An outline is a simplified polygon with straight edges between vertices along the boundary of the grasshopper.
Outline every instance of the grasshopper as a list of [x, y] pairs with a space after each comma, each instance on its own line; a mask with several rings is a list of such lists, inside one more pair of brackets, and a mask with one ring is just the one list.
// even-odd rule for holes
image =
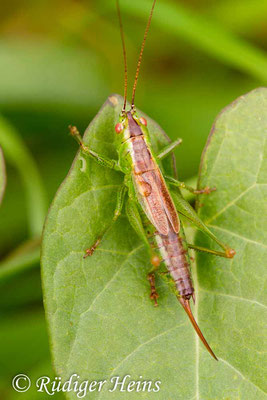
[[[184, 188], [195, 194], [210, 194], [215, 188], [206, 187], [197, 191], [174, 178], [165, 175], [160, 162], [168, 155], [182, 142], [180, 138], [165, 147], [159, 154], [155, 154], [151, 145], [149, 132], [146, 119], [138, 117], [135, 106], [135, 95], [142, 57], [156, 1], [154, 0], [146, 28], [137, 65], [130, 108], [126, 111], [127, 101], [127, 66], [126, 49], [122, 22], [118, 0], [117, 1], [117, 10], [119, 19], [124, 61], [124, 103], [115, 128], [117, 143], [118, 160], [108, 159], [98, 154], [84, 144], [83, 140], [76, 127], [70, 125], [70, 132], [77, 141], [82, 152], [92, 158], [102, 166], [116, 170], [124, 174], [124, 181], [118, 193], [116, 206], [111, 225], [106, 228], [91, 247], [86, 250], [84, 257], [92, 256], [97, 246], [99, 246], [103, 237], [120, 215], [128, 193], [125, 209], [129, 222], [147, 247], [150, 257], [152, 268], [148, 275], [148, 279], [151, 287], [150, 298], [154, 301], [154, 305], [158, 306], [158, 295], [155, 285], [155, 274], [159, 269], [161, 263], [167, 268], [162, 275], [171, 282], [178, 300], [187, 314], [197, 334], [213, 358], [218, 360], [204, 337], [192, 313], [190, 305], [190, 298], [195, 302], [195, 296], [193, 284], [190, 272], [191, 262], [188, 252], [188, 248], [231, 259], [235, 254], [234, 250], [220, 241], [202, 222], [193, 208], [181, 195], [180, 188]], [[218, 251], [201, 247], [187, 243], [183, 227], [179, 218], [179, 214], [185, 217], [217, 243], [224, 251]], [[170, 190], [171, 185], [175, 187], [175, 191]]]

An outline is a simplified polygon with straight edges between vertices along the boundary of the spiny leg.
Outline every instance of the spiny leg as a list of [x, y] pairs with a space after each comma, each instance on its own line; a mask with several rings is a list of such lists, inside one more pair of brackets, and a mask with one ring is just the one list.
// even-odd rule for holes
[[69, 126], [70, 133], [78, 143], [80, 147], [82, 152], [86, 154], [92, 158], [101, 165], [115, 170], [121, 171], [117, 161], [108, 158], [100, 155], [92, 150], [84, 143], [82, 138], [79, 132], [75, 126]]
[[218, 239], [201, 220], [193, 208], [182, 196], [178, 191], [171, 191], [172, 198], [176, 207], [177, 211], [184, 216], [195, 225], [195, 226], [212, 239], [223, 249], [226, 258], [233, 258], [235, 254], [235, 250], [231, 248]]
[[85, 254], [84, 257], [85, 258], [88, 256], [92, 256], [95, 250], [99, 245], [100, 244], [103, 237], [111, 228], [120, 215], [123, 206], [125, 195], [127, 189], [125, 185], [123, 184], [120, 189], [117, 195], [117, 201], [116, 206], [112, 220], [110, 224], [102, 233], [101, 235], [96, 241], [91, 248], [87, 249]]
[[195, 189], [190, 186], [187, 185], [183, 182], [177, 180], [169, 176], [165, 176], [166, 181], [171, 185], [178, 187], [181, 189], [185, 189], [192, 193], [196, 195], [199, 194], [209, 194], [214, 191], [217, 189], [215, 187], [213, 188], [208, 187], [208, 186], [202, 189]]
[[131, 225], [141, 239], [142, 239], [150, 253], [150, 258], [153, 268], [149, 273], [147, 277], [150, 284], [151, 291], [150, 296], [151, 299], [154, 300], [156, 306], [158, 305], [157, 301], [158, 297], [159, 297], [155, 287], [155, 275], [154, 273], [160, 264], [161, 261], [159, 256], [153, 253], [152, 249], [147, 237], [147, 233], [144, 228], [142, 220], [135, 201], [133, 199], [129, 198], [126, 204], [126, 214]]
[[152, 266], [153, 266], [149, 273], [148, 272], [147, 278], [150, 284], [150, 299], [153, 300], [154, 300], [154, 306], [158, 306], [158, 304], [157, 300], [159, 297], [159, 296], [156, 290], [155, 283], [155, 272], [158, 271], [161, 261], [160, 257], [156, 254], [152, 256], [150, 261], [151, 261]]
[[150, 284], [150, 288], [151, 292], [150, 295], [150, 299], [154, 301], [154, 306], [157, 307], [158, 305], [157, 298], [158, 300], [159, 296], [156, 290], [155, 283], [155, 274], [153, 273], [149, 273], [147, 277]]
[[180, 138], [175, 141], [171, 143], [162, 149], [158, 155], [157, 156], [158, 159], [161, 160], [165, 158], [169, 153], [173, 151], [175, 147], [176, 147], [182, 143], [182, 138], [181, 140]]

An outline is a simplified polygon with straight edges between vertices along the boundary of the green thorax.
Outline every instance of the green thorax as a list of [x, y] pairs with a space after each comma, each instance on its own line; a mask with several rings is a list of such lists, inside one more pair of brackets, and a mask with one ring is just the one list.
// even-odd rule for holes
[[134, 166], [133, 155], [133, 143], [136, 139], [134, 138], [142, 138], [146, 144], [154, 159], [148, 128], [141, 122], [146, 120], [142, 119], [139, 119], [135, 111], [133, 112], [129, 111], [121, 114], [120, 118], [120, 122], [123, 126], [123, 129], [119, 135], [118, 133], [118, 152], [119, 164], [125, 174], [129, 173], [133, 170]]

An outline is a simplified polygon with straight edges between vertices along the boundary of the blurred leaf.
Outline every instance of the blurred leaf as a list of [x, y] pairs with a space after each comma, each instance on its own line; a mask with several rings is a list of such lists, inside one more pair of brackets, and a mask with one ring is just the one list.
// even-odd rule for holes
[[7, 318], [2, 319], [0, 336], [1, 340], [5, 345], [1, 346], [0, 355], [1, 353], [0, 362], [1, 379], [8, 377], [11, 382], [11, 376], [19, 371], [27, 371], [37, 366], [42, 359], [49, 357], [49, 349], [44, 316], [43, 309], [36, 310], [38, 311], [24, 312], [23, 314], [11, 315]]
[[[159, 285], [160, 306], [157, 310], [150, 304], [148, 283], [145, 278], [150, 266], [147, 252], [134, 233], [124, 215], [120, 218], [91, 258], [83, 259], [84, 249], [91, 245], [111, 219], [114, 209], [117, 189], [121, 179], [119, 174], [100, 167], [93, 161], [78, 154], [70, 172], [60, 189], [51, 207], [44, 233], [42, 256], [42, 269], [45, 303], [56, 370], [64, 379], [73, 371], [87, 379], [107, 379], [107, 386], [101, 394], [90, 393], [90, 398], [119, 398], [125, 394], [119, 392], [107, 393], [112, 376], [124, 376], [129, 373], [134, 381], [141, 375], [145, 379], [162, 381], [158, 398], [190, 399], [201, 396], [203, 400], [209, 398], [210, 391], [224, 397], [258, 400], [262, 398], [263, 376], [260, 371], [262, 342], [261, 315], [263, 308], [256, 302], [252, 305], [255, 318], [250, 314], [252, 323], [247, 319], [245, 310], [236, 316], [234, 308], [228, 310], [232, 323], [225, 332], [224, 321], [228, 315], [224, 311], [223, 304], [219, 313], [220, 299], [214, 300], [214, 293], [206, 293], [206, 286], [211, 283], [208, 276], [203, 283], [200, 277], [195, 283], [198, 297], [195, 312], [199, 317], [200, 325], [218, 356], [223, 355], [223, 360], [216, 364], [205, 349], [194, 338], [194, 333], [176, 299], [161, 281]], [[254, 172], [260, 165], [253, 162], [262, 154], [265, 122], [263, 91], [259, 91], [235, 103], [218, 119], [219, 129], [218, 138], [208, 161], [203, 162], [211, 171], [220, 145], [224, 151], [219, 159], [221, 163], [214, 183], [218, 187], [217, 204], [227, 204], [233, 188], [241, 186], [241, 194], [251, 183]], [[114, 106], [114, 100], [105, 104], [86, 132], [85, 139], [92, 149], [107, 156], [115, 157], [114, 137], [114, 125], [121, 107]], [[150, 118], [148, 124], [154, 142], [163, 132]], [[233, 264], [230, 260], [217, 260], [214, 256], [211, 260], [215, 271], [217, 265], [223, 265], [224, 270], [229, 270]], [[239, 227], [238, 209], [231, 219], [222, 222], [221, 226]], [[242, 259], [241, 249], [237, 246], [236, 274], [241, 273]], [[209, 204], [214, 204], [214, 197], [205, 197], [205, 207], [201, 213], [209, 212]], [[228, 302], [234, 306], [236, 302], [233, 286], [229, 283], [230, 296]], [[250, 288], [252, 304], [258, 291], [258, 287], [254, 286]], [[254, 250], [254, 263], [259, 267], [261, 255]], [[247, 363], [246, 350], [249, 345], [252, 351]], [[229, 169], [229, 182], [225, 183], [225, 172]], [[251, 302], [241, 299], [240, 306], [247, 305]], [[247, 176], [239, 165], [246, 165]], [[246, 108], [238, 107], [241, 102], [246, 102]], [[225, 125], [219, 125], [222, 118], [226, 118]], [[249, 157], [244, 157], [250, 143]], [[201, 177], [201, 186], [210, 183], [205, 181]], [[140, 394], [135, 392], [130, 396], [139, 398]], [[217, 273], [218, 282], [222, 274], [220, 269]], [[228, 242], [235, 245], [236, 241], [228, 238]], [[224, 237], [224, 231], [219, 231], [218, 235]], [[263, 179], [263, 169], [258, 178]], [[252, 263], [248, 262], [247, 268], [251, 268]], [[253, 331], [256, 323], [259, 330]], [[250, 284], [246, 280], [244, 288]], [[75, 398], [73, 394], [69, 394], [69, 398]]]
[[40, 264], [40, 239], [34, 239], [26, 242], [22, 244], [5, 258], [0, 264], [0, 279], [1, 301], [1, 312], [7, 314], [11, 311], [18, 310], [24, 307], [38, 303], [42, 304], [42, 297], [39, 266]]
[[41, 178], [34, 160], [18, 134], [12, 126], [2, 117], [0, 117], [0, 145], [2, 146], [5, 156], [9, 163], [13, 165], [18, 170], [25, 188], [28, 216], [28, 221], [31, 235], [38, 238], [41, 234], [47, 208], [45, 196], [45, 192]]
[[36, 239], [27, 242], [21, 245], [14, 251], [3, 260], [0, 264], [0, 282], [1, 282], [27, 270], [32, 267], [39, 264], [40, 252], [40, 239]]
[[70, 111], [70, 106], [78, 109], [83, 108], [83, 112], [89, 107], [96, 104], [105, 92], [105, 88], [103, 84], [103, 71], [105, 67], [100, 64], [96, 56], [92, 54], [87, 50], [85, 51], [49, 42], [21, 41], [10, 40], [6, 41], [0, 41], [0, 56], [1, 60], [0, 71], [0, 105], [8, 106], [9, 104], [17, 107], [19, 104], [25, 107], [29, 104], [33, 108], [39, 108], [45, 105], [50, 105], [51, 109], [60, 108], [66, 113]]
[[180, 136], [183, 140], [183, 144], [175, 150], [179, 177], [185, 179], [197, 174], [202, 150], [205, 144], [206, 137], [215, 117], [225, 105], [231, 102], [245, 91], [251, 90], [255, 87], [256, 83], [233, 76], [226, 73], [221, 70], [210, 70], [207, 65], [205, 71], [201, 69], [188, 68], [188, 72], [177, 73], [176, 76], [162, 78], [158, 83], [154, 80], [149, 79], [149, 70], [143, 86], [140, 84], [137, 95], [138, 105], [149, 115], [159, 123], [173, 140]]
[[[43, 310], [28, 312], [24, 311], [22, 314], [9, 316], [8, 318], [2, 319], [1, 325], [0, 340], [5, 344], [1, 346], [0, 355], [0, 396], [6, 400], [25, 399], [41, 399], [45, 395], [37, 392], [35, 385], [36, 380], [41, 376], [49, 376], [52, 378], [54, 375], [51, 364]], [[23, 373], [28, 375], [32, 383], [30, 390], [24, 393], [18, 393], [11, 387], [12, 378], [19, 373]], [[59, 398], [58, 394], [55, 398]]]
[[5, 163], [3, 153], [1, 147], [0, 148], [0, 204], [1, 204], [3, 197], [5, 189], [6, 183], [6, 176]]
[[209, 7], [209, 13], [213, 16], [217, 17], [223, 24], [229, 26], [233, 30], [239, 32], [247, 33], [252, 30], [256, 30], [264, 28], [267, 16], [267, 2], [263, 0], [235, 0], [234, 2], [231, 0], [222, 0], [220, 1], [216, 1], [213, 6]]
[[[267, 260], [266, 240], [267, 236], [267, 88], [259, 88], [241, 97], [224, 109], [215, 122], [204, 153], [200, 172], [199, 187], [214, 185], [218, 188], [212, 196], [200, 198], [204, 206], [198, 211], [203, 221], [225, 242], [231, 245], [238, 252], [232, 262], [199, 253], [197, 275], [194, 280], [198, 294], [199, 319], [205, 330], [212, 333], [215, 353], [220, 356], [220, 362], [215, 374], [215, 367], [206, 361], [204, 354], [200, 351], [197, 367], [200, 372], [200, 399], [213, 398], [223, 398], [222, 393], [228, 398], [253, 399], [263, 399], [266, 388], [266, 375], [263, 370], [266, 360], [264, 349], [266, 345], [266, 331], [264, 327], [266, 319], [266, 294], [265, 288]], [[214, 248], [213, 243], [198, 233], [196, 238], [198, 244]]]
[[[19, 274], [13, 275], [13, 279], [5, 279], [1, 280], [0, 284], [1, 296], [1, 315], [10, 315], [10, 313], [19, 313], [24, 314], [25, 310], [36, 306], [41, 307], [42, 305], [42, 290], [41, 285], [40, 272], [39, 268], [28, 268], [23, 271], [23, 274]], [[35, 267], [39, 267], [39, 262], [37, 262]]]
[[[267, 82], [267, 55], [260, 49], [253, 46], [225, 29], [216, 22], [203, 17], [186, 8], [182, 4], [176, 3], [175, 5], [167, 2], [159, 2], [156, 7], [153, 19], [153, 24], [174, 36], [185, 39], [195, 46], [206, 52], [213, 57], [229, 65], [260, 79], [264, 82]], [[140, 0], [124, 0], [121, 4], [122, 11], [127, 12], [137, 17], [141, 16], [147, 19], [151, 6], [151, 2]], [[114, 7], [114, 4], [108, 0], [102, 0], [107, 7]]]

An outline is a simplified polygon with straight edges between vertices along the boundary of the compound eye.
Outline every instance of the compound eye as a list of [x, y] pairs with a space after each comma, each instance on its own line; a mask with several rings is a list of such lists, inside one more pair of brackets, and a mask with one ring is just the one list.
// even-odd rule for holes
[[143, 117], [142, 116], [139, 120], [142, 125], [147, 126], [147, 120]]
[[117, 134], [120, 134], [123, 130], [124, 128], [122, 123], [117, 123], [115, 127], [115, 130]]

